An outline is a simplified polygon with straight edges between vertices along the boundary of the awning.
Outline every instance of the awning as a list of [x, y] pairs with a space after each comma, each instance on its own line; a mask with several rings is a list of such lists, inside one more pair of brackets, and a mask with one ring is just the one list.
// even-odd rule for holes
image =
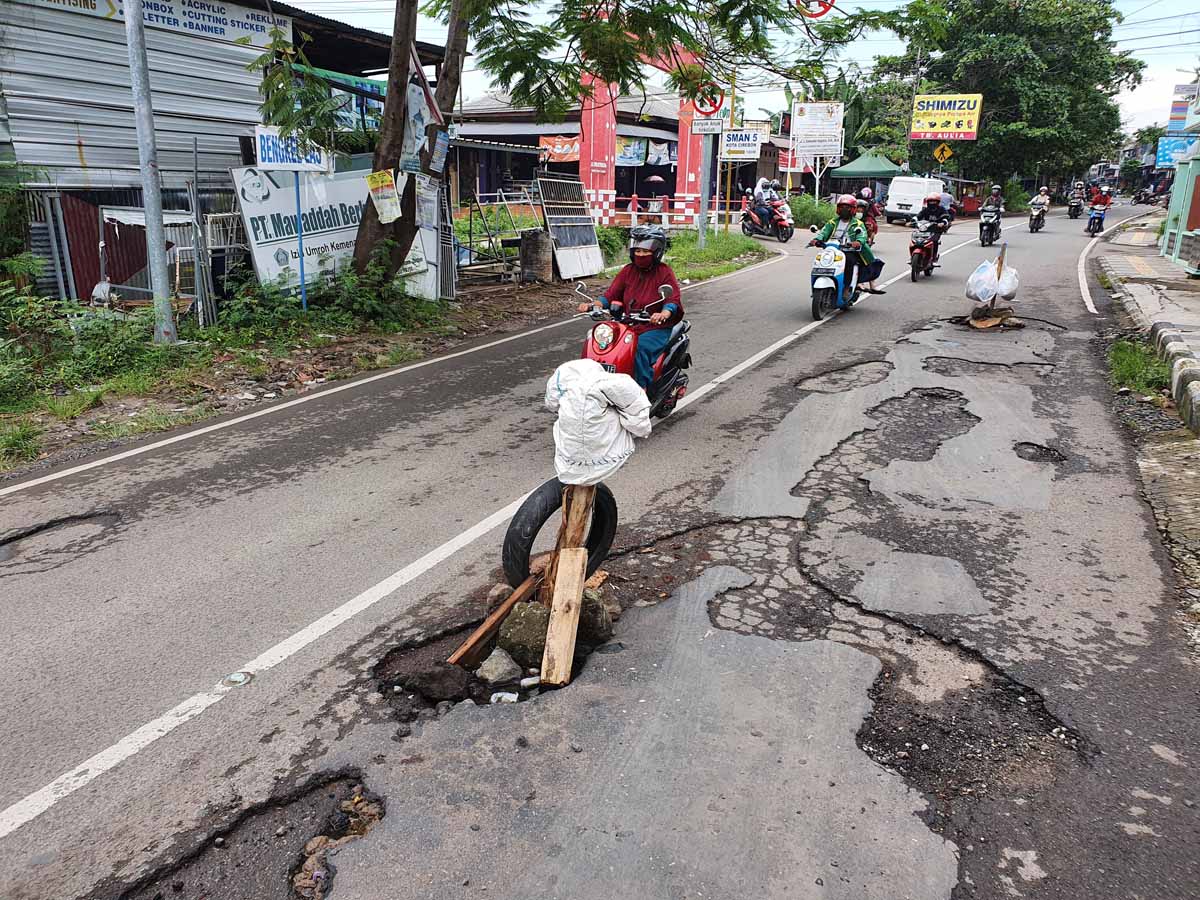
[[487, 150], [534, 155], [541, 155], [542, 151], [540, 146], [473, 139], [459, 137], [451, 139], [450, 146], [466, 149]]
[[[102, 207], [102, 213], [105, 221], [142, 227], [146, 225], [144, 208], [116, 207]], [[193, 224], [193, 218], [190, 212], [182, 211], [163, 211], [163, 224], [176, 226]]]
[[874, 153], [866, 153], [849, 163], [834, 169], [829, 174], [834, 178], [890, 178], [902, 174], [901, 168], [882, 156]]

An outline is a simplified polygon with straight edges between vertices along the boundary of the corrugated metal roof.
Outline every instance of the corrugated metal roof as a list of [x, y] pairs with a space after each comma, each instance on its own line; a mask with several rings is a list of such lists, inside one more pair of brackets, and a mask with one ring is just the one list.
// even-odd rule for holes
[[[679, 100], [658, 96], [666, 89], [648, 86], [647, 94], [652, 95], [644, 98], [640, 95], [629, 95], [618, 98], [617, 103], [618, 113], [628, 116], [642, 116], [677, 121], [679, 110]], [[474, 100], [464, 102], [461, 113], [465, 116], [484, 116], [490, 114], [533, 114], [533, 108], [513, 106], [509, 94], [502, 91], [494, 91]], [[580, 104], [576, 104], [568, 111], [568, 115], [577, 115], [580, 111]]]

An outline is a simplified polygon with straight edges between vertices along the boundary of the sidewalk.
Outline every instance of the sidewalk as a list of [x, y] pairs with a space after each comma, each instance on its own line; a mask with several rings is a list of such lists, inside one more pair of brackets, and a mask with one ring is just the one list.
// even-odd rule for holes
[[1181, 267], [1157, 254], [1157, 231], [1161, 218], [1157, 216], [1124, 229], [1113, 238], [1108, 253], [1098, 258], [1099, 264], [1111, 284], [1111, 288], [1139, 328], [1148, 334], [1159, 354], [1170, 362], [1172, 367], [1172, 393], [1181, 417], [1191, 430], [1200, 436], [1200, 279], [1191, 279]]

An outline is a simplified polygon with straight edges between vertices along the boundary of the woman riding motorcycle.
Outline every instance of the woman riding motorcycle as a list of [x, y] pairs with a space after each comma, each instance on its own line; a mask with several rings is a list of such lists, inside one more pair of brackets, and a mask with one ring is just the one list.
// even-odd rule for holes
[[874, 288], [874, 281], [882, 270], [883, 262], [875, 257], [870, 247], [865, 224], [856, 217], [857, 203], [853, 195], [843, 194], [837, 198], [836, 206], [837, 216], [829, 221], [814, 237], [809, 243], [809, 247], [832, 239], [837, 240], [844, 250], [855, 251], [847, 254], [847, 265], [851, 263], [856, 253], [859, 259], [860, 276], [859, 281], [867, 285], [863, 289], [866, 293], [885, 294], [886, 291]]
[[1044, 186], [1040, 188], [1039, 193], [1030, 200], [1029, 205], [1034, 212], [1038, 211], [1047, 212], [1050, 207], [1051, 203], [1048, 187]]
[[[672, 290], [664, 305], [649, 314], [650, 323], [630, 323], [638, 338], [634, 380], [646, 391], [653, 381], [653, 364], [666, 346], [672, 329], [683, 317], [680, 286], [672, 269], [663, 260], [668, 241], [667, 233], [659, 226], [637, 226], [630, 231], [630, 263], [623, 267], [595, 306], [611, 310], [616, 317], [623, 311], [632, 315], [660, 305], [659, 287], [666, 285]], [[581, 303], [578, 312], [587, 312], [594, 308], [593, 304]]]

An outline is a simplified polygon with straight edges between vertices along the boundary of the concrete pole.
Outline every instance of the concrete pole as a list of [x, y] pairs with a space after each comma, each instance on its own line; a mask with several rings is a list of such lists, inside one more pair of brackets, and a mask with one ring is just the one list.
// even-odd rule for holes
[[706, 244], [706, 235], [708, 212], [711, 199], [712, 163], [713, 149], [713, 135], [707, 134], [703, 135], [702, 149], [701, 185], [700, 208], [698, 222], [698, 248], [703, 249]]
[[173, 343], [178, 339], [172, 307], [162, 206], [160, 173], [158, 168], [144, 28], [140, 2], [134, 0], [125, 5], [125, 18], [135, 121], [143, 186], [148, 265], [154, 298], [156, 343]]

